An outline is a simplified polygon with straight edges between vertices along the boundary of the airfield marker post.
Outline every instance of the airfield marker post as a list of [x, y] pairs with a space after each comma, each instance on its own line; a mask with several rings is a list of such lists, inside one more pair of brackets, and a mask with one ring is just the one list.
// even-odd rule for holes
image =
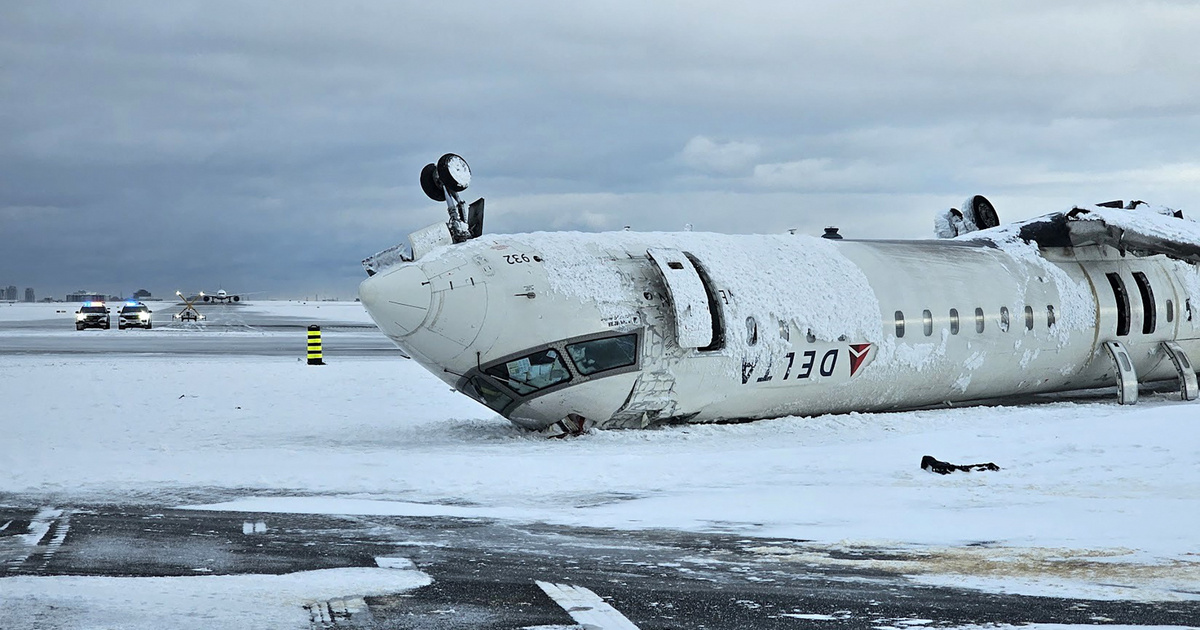
[[311, 324], [308, 328], [307, 355], [308, 365], [324, 365], [322, 357], [322, 344], [320, 326]]

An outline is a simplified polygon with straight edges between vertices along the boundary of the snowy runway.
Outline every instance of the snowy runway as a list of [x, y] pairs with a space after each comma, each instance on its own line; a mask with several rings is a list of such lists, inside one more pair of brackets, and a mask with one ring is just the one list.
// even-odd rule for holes
[[[1153, 622], [1181, 626], [1200, 621], [1200, 534], [1200, 408], [1166, 393], [1147, 393], [1135, 407], [1118, 407], [1104, 395], [1030, 405], [781, 419], [747, 424], [604, 432], [566, 440], [547, 440], [522, 432], [405, 360], [380, 352], [369, 330], [329, 331], [328, 346], [355, 337], [320, 368], [303, 363], [303, 323], [367, 324], [356, 306], [261, 304], [236, 312], [248, 331], [196, 330], [213, 353], [122, 352], [124, 340], [171, 348], [180, 330], [63, 332], [53, 313], [39, 315], [0, 306], [0, 400], [6, 401], [0, 446], [0, 504], [32, 509], [121, 504], [143, 509], [193, 508], [229, 512], [238, 525], [274, 513], [470, 519], [571, 528], [723, 535], [763, 541], [745, 545], [745, 554], [782, 567], [833, 566], [925, 586], [950, 586], [990, 593], [1155, 603], [1191, 612]], [[54, 588], [92, 589], [84, 576], [33, 577], [10, 573], [0, 579], [0, 597], [42, 602]], [[918, 468], [925, 454], [957, 463], [996, 462], [1001, 471], [935, 475]], [[26, 525], [16, 523], [0, 530], [0, 563], [16, 556]], [[77, 339], [116, 348], [75, 354]], [[69, 549], [79, 525], [77, 516], [58, 544]], [[295, 328], [258, 325], [295, 317]], [[47, 546], [57, 529], [37, 538]], [[244, 335], [256, 340], [248, 354]]]

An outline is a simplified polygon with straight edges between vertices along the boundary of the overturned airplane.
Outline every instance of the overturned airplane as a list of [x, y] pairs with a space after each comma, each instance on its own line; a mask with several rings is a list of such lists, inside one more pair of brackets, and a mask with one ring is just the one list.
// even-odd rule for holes
[[467, 205], [459, 197], [471, 179], [463, 158], [449, 153], [422, 173], [421, 184], [432, 199], [446, 202], [451, 218], [409, 235], [411, 247], [399, 245], [362, 261], [369, 276], [360, 286], [360, 299], [380, 329], [410, 356], [446, 382], [524, 428], [572, 433], [589, 428], [638, 428], [667, 423], [702, 423], [843, 412], [892, 410], [1115, 385], [1119, 403], [1136, 403], [1139, 383], [1175, 379], [1184, 401], [1197, 398], [1197, 378], [1189, 357], [1200, 353], [1200, 225], [1174, 211], [1137, 202], [1085, 206], [1002, 227], [990, 202], [978, 195], [935, 219], [936, 241], [875, 241], [793, 235], [731, 235], [696, 233], [549, 233], [483, 235], [483, 199]]

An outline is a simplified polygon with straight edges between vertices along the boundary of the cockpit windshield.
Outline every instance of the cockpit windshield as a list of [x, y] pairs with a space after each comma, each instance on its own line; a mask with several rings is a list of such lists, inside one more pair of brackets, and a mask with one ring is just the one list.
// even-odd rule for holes
[[524, 395], [570, 380], [571, 377], [557, 350], [550, 348], [485, 369], [486, 373], [499, 379], [519, 394]]
[[616, 337], [610, 337], [566, 345], [566, 350], [579, 373], [585, 376], [611, 369], [633, 365], [636, 361], [637, 355], [637, 336], [633, 334]]

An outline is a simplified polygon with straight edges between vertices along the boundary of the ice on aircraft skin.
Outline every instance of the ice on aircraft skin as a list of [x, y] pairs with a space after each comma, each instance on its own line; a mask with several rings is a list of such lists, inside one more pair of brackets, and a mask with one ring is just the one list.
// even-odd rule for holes
[[973, 196], [947, 220], [934, 221], [945, 239], [908, 241], [835, 240], [797, 235], [729, 235], [698, 233], [549, 233], [482, 235], [483, 200], [466, 205], [459, 197], [471, 177], [465, 161], [451, 153], [422, 171], [421, 183], [429, 197], [446, 202], [450, 218], [411, 234], [411, 250], [400, 244], [362, 262], [369, 276], [360, 287], [361, 300], [375, 322], [401, 349], [447, 383], [528, 429], [625, 428], [684, 422], [712, 422], [840, 412], [892, 410], [1025, 394], [1117, 385], [1121, 402], [1135, 402], [1138, 382], [1178, 379], [1183, 399], [1196, 398], [1196, 377], [1188, 357], [1200, 355], [1200, 319], [1191, 312], [1200, 297], [1200, 226], [1177, 214], [1144, 207], [1087, 206], [1004, 227], [985, 198]]

